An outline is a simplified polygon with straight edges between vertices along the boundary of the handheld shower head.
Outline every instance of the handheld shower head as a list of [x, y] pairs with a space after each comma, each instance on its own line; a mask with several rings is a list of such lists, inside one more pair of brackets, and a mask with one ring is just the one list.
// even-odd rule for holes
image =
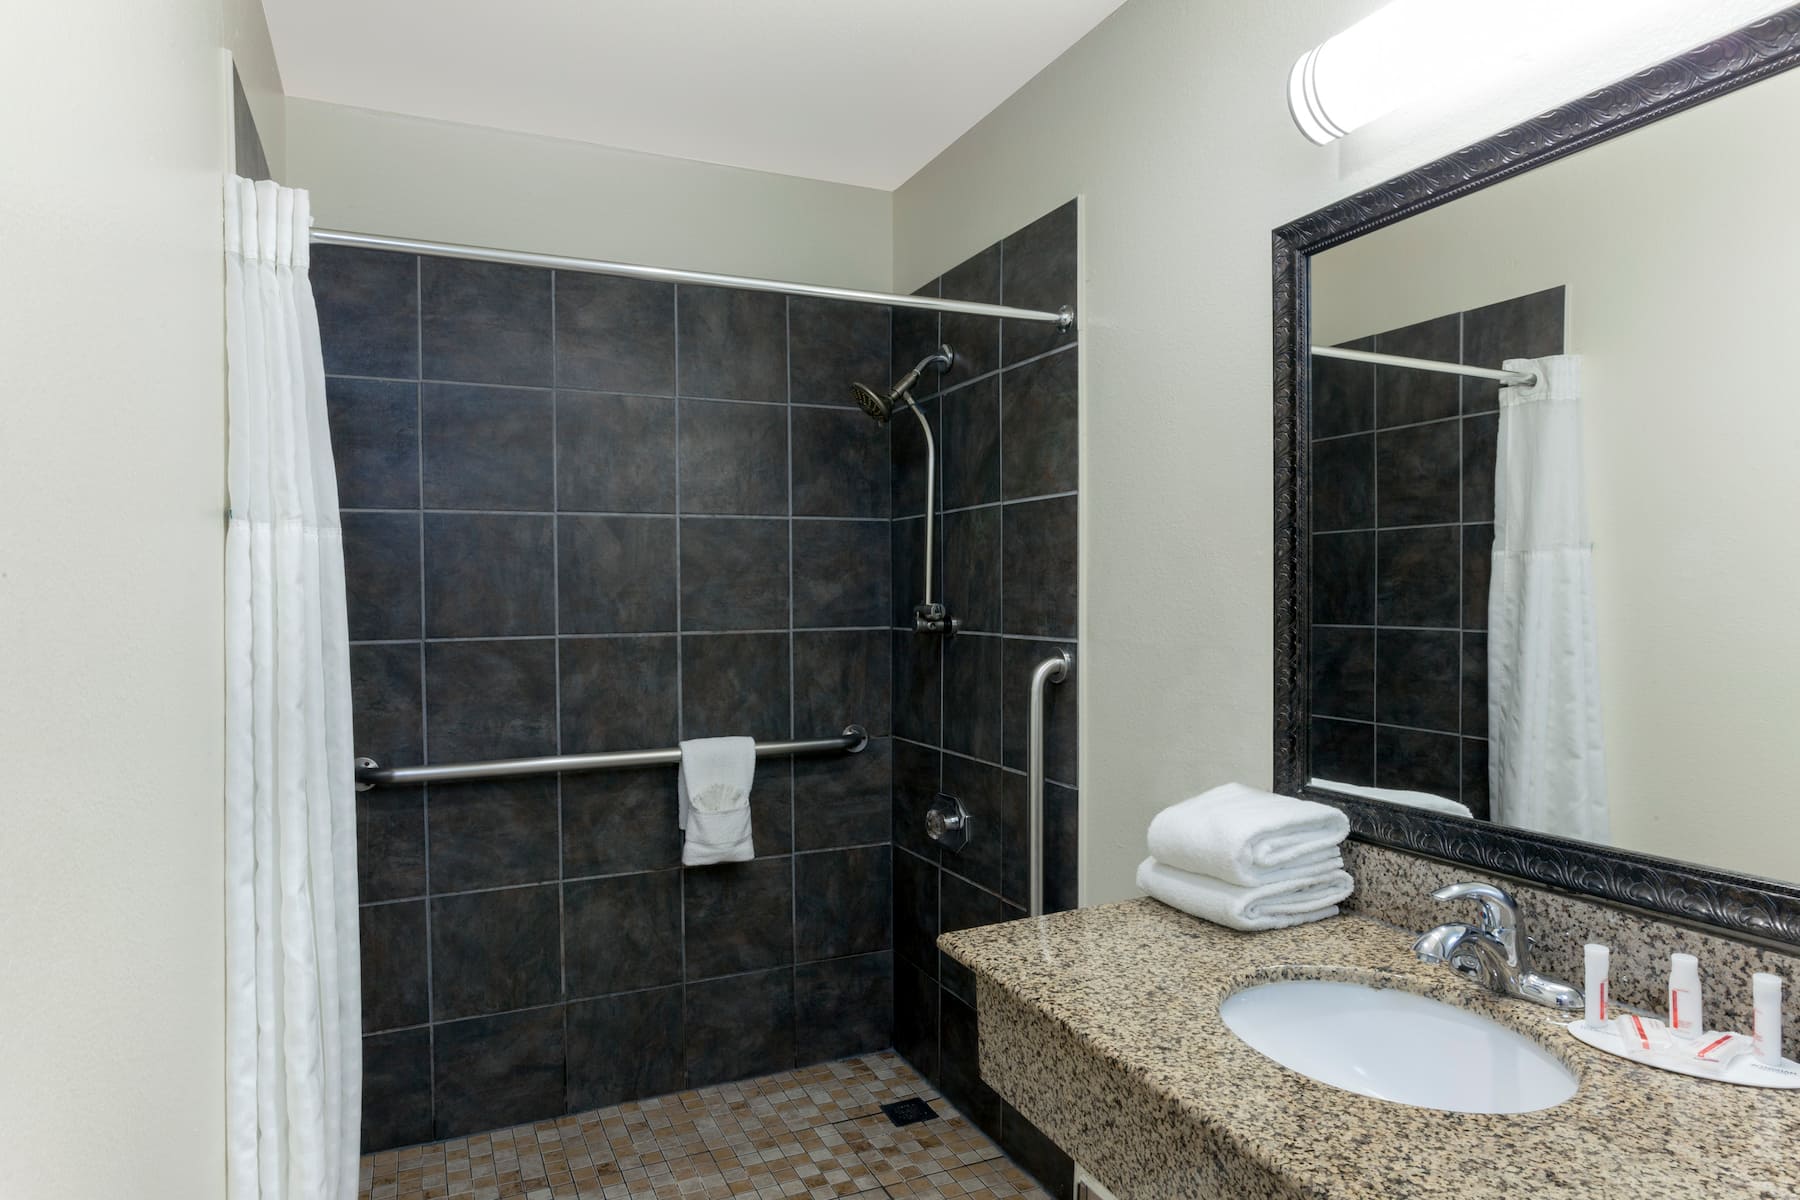
[[886, 424], [891, 415], [893, 404], [893, 397], [879, 395], [861, 382], [853, 382], [851, 386], [853, 397], [860, 408], [879, 424]]
[[879, 424], [887, 424], [897, 403], [903, 400], [908, 404], [912, 403], [910, 392], [925, 368], [935, 365], [940, 372], [947, 371], [955, 362], [954, 352], [946, 345], [940, 345], [938, 351], [922, 360], [898, 380], [884, 395], [859, 382], [852, 382], [852, 395], [858, 406]]

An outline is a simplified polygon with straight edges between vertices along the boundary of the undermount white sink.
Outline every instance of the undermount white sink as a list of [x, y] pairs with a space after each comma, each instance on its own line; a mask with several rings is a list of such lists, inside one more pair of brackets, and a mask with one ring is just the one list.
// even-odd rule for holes
[[1535, 1111], [1563, 1103], [1575, 1094], [1578, 1080], [1561, 1062], [1531, 1040], [1481, 1015], [1411, 993], [1335, 981], [1295, 980], [1258, 985], [1228, 996], [1219, 1009], [1225, 1024], [1252, 1048], [1285, 1067], [1337, 1088], [1402, 1104], [1459, 1112], [1499, 1114]]

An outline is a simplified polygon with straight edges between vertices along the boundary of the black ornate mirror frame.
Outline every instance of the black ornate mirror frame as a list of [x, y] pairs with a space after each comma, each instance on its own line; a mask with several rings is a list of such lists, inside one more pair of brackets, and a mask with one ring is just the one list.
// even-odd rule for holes
[[1800, 946], [1800, 887], [1601, 846], [1312, 789], [1308, 786], [1310, 485], [1306, 431], [1310, 426], [1310, 372], [1307, 365], [1309, 256], [1800, 64], [1800, 4], [1731, 34], [1274, 230], [1275, 602], [1274, 780], [1277, 791], [1327, 801], [1348, 812], [1357, 839], [1431, 857], [1785, 946]]

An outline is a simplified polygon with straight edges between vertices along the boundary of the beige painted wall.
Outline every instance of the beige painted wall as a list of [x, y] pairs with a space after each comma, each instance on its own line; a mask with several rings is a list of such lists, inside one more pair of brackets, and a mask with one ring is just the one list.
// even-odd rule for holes
[[1314, 148], [1293, 129], [1285, 108], [1285, 75], [1295, 56], [1375, 8], [1375, 0], [1314, 0], [1281, 6], [1132, 0], [895, 193], [894, 284], [905, 291], [1073, 195], [1084, 196], [1082, 542], [1082, 881], [1086, 903], [1129, 895], [1148, 820], [1159, 807], [1222, 781], [1270, 782], [1272, 473], [1269, 232], [1275, 226], [1759, 14], [1779, 6], [1742, 0], [1691, 6], [1597, 50], [1579, 46], [1530, 77], [1518, 72], [1457, 106], [1378, 123], [1334, 148]]
[[225, 429], [220, 198], [227, 106], [219, 0], [64, 1], [10, 7], [0, 62], [0, 570], [0, 1163], [0, 1194], [42, 1200], [146, 1197], [202, 1200], [223, 1195], [222, 534]]
[[1769, 133], [1800, 122], [1800, 73], [1789, 73], [1331, 251], [1315, 261], [1313, 315], [1323, 345], [1560, 284], [1567, 284], [1569, 348], [1583, 358], [1584, 432], [1600, 638], [1601, 687], [1614, 841], [1621, 847], [1791, 880], [1800, 878], [1800, 814], [1778, 782], [1791, 767], [1791, 683], [1800, 671], [1800, 566], [1792, 518], [1800, 511], [1800, 409], [1780, 356], [1792, 336], [1800, 244], [1773, 232], [1791, 224], [1800, 160], [1767, 152]]
[[316, 224], [344, 230], [886, 291], [892, 268], [892, 195], [887, 192], [619, 150], [576, 142], [429, 120], [292, 98], [287, 103], [287, 181], [312, 190]]

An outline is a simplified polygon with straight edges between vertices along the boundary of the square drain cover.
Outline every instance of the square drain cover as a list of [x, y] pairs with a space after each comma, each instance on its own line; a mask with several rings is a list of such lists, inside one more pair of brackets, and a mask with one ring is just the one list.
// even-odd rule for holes
[[938, 1115], [924, 1099], [910, 1098], [881, 1106], [882, 1110], [894, 1126], [904, 1126], [933, 1119]]

